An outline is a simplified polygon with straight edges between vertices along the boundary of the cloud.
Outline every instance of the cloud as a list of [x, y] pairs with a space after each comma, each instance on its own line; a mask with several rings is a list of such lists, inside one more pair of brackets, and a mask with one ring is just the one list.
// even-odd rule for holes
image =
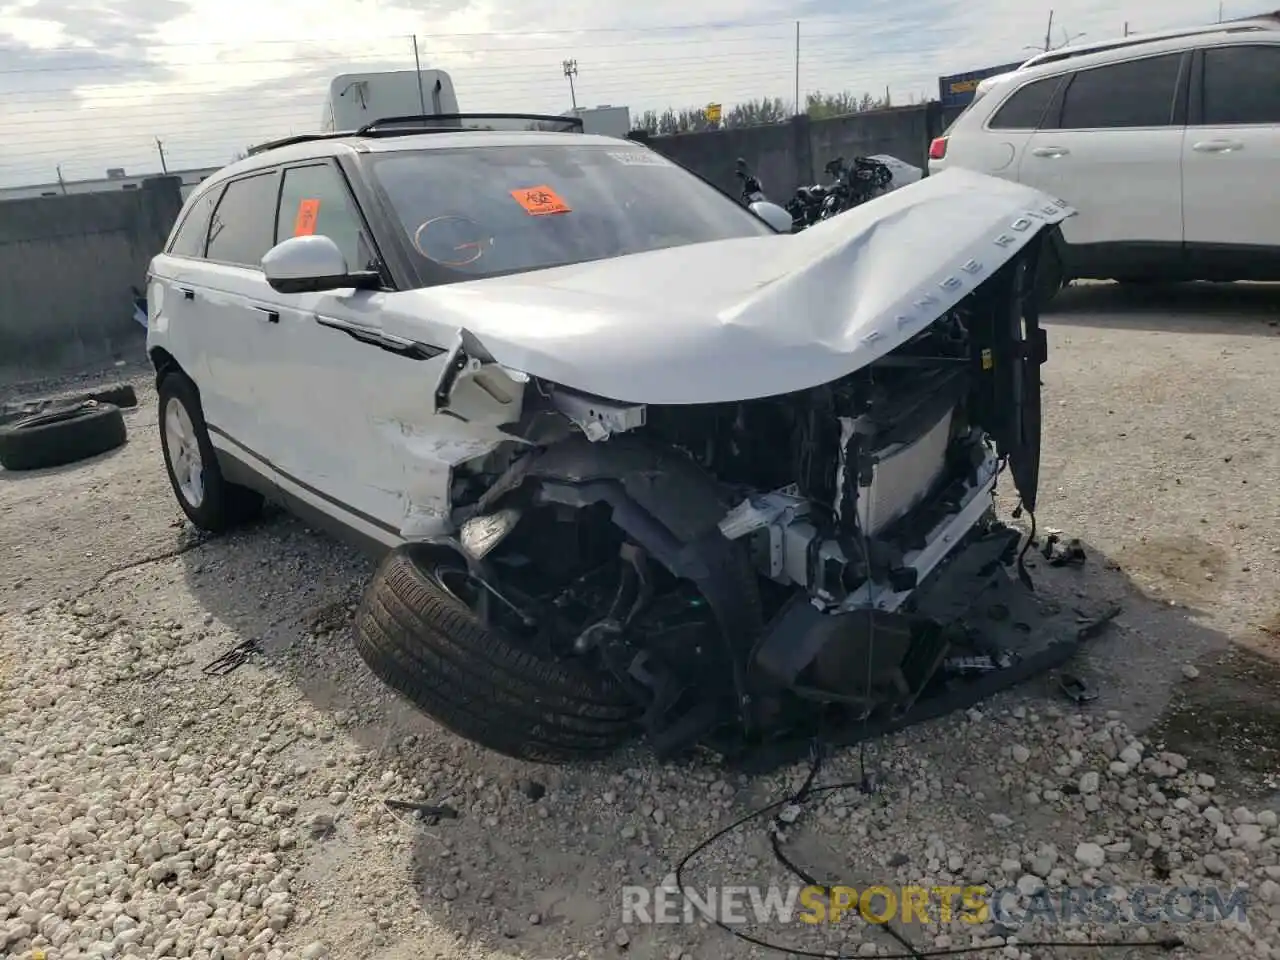
[[[937, 76], [1022, 59], [1043, 39], [1048, 11], [1018, 0], [868, 0], [852, 9], [838, 0], [726, 0], [618, 2], [610, 0], [428, 0], [67, 0], [0, 0], [0, 185], [51, 181], [59, 164], [69, 179], [101, 176], [108, 166], [144, 173], [159, 169], [158, 137], [171, 169], [219, 166], [245, 145], [317, 128], [328, 78], [339, 73], [414, 68], [414, 35], [421, 66], [450, 72], [463, 110], [560, 113], [569, 107], [569, 87], [560, 64], [577, 59], [576, 93], [580, 105], [626, 104], [636, 111], [774, 96], [792, 100], [797, 82], [797, 23], [800, 91], [890, 92], [895, 100], [936, 96]], [[1127, 20], [1134, 31], [1203, 22], [1218, 16], [1213, 0], [1168, 0], [1157, 7], [1137, 1], [1055, 0], [1054, 44], [1083, 33], [1088, 39], [1120, 35]], [[1258, 12], [1235, 1], [1224, 7], [1228, 18]]]

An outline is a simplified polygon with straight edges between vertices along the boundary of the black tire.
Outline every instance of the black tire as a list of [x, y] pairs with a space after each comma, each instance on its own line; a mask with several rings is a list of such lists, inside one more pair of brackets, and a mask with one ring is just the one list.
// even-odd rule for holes
[[[215, 451], [210, 441], [196, 387], [183, 373], [171, 372], [162, 379], [158, 391], [159, 428], [165, 467], [175, 496], [183, 512], [198, 528], [211, 533], [220, 533], [256, 518], [262, 511], [263, 497], [255, 491], [226, 481], [222, 474]], [[195, 497], [185, 489], [175, 470], [175, 451], [170, 449], [171, 437], [166, 425], [166, 417], [175, 404], [180, 405], [189, 419], [200, 459], [200, 497]]]
[[611, 676], [575, 659], [558, 660], [485, 624], [441, 582], [433, 558], [411, 546], [394, 549], [384, 558], [364, 596], [356, 618], [356, 644], [359, 655], [381, 681], [452, 732], [496, 752], [519, 759], [551, 764], [602, 758], [636, 735], [638, 708]]
[[1065, 285], [1065, 273], [1061, 255], [1055, 243], [1047, 240], [1040, 255], [1035, 282], [1037, 309], [1042, 312], [1055, 300]]
[[107, 403], [123, 408], [132, 408], [138, 406], [138, 401], [135, 389], [131, 384], [118, 384], [113, 386], [104, 388], [90, 393], [86, 399], [93, 399], [100, 403]]
[[85, 402], [51, 409], [18, 419], [0, 428], [0, 464], [9, 470], [29, 470], [58, 466], [80, 461], [120, 447], [126, 442], [127, 434], [121, 410], [115, 405]]

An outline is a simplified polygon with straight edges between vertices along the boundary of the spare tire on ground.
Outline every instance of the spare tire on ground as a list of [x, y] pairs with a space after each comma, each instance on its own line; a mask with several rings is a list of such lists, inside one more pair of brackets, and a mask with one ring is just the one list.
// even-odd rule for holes
[[380, 680], [452, 732], [506, 756], [543, 763], [559, 763], [603, 757], [637, 734], [638, 707], [610, 675], [578, 657], [555, 658], [535, 644], [487, 624], [446, 584], [461, 567], [461, 562], [441, 563], [437, 553], [409, 546], [393, 550], [383, 561], [365, 595], [356, 618], [356, 645], [360, 656]]
[[135, 387], [127, 383], [118, 383], [86, 392], [82, 391], [60, 394], [27, 401], [13, 402], [0, 405], [0, 425], [13, 423], [18, 420], [54, 409], [72, 406], [90, 400], [123, 408], [131, 408], [139, 405]]
[[118, 406], [87, 400], [83, 403], [52, 409], [22, 418], [0, 427], [0, 465], [9, 470], [30, 470], [68, 464], [115, 449], [125, 443], [127, 435], [122, 413]]
[[130, 408], [138, 406], [138, 400], [135, 388], [132, 384], [122, 383], [96, 390], [88, 394], [84, 399], [92, 399], [101, 404], [109, 404], [123, 408]]

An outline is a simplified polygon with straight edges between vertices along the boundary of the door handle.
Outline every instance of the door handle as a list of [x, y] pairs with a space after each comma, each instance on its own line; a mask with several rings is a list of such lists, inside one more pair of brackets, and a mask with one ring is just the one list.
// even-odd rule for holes
[[185, 300], [192, 301], [195, 299], [195, 290], [188, 288], [181, 288], [182, 295]]
[[265, 315], [266, 321], [270, 323], [279, 323], [280, 317], [279, 312], [271, 307], [254, 305], [254, 309]]
[[1035, 148], [1031, 151], [1034, 156], [1045, 158], [1059, 158], [1067, 155], [1071, 152], [1067, 148], [1052, 146]]
[[1210, 140], [1197, 142], [1193, 146], [1194, 151], [1206, 153], [1226, 153], [1244, 149], [1244, 145], [1241, 141], [1227, 140]]

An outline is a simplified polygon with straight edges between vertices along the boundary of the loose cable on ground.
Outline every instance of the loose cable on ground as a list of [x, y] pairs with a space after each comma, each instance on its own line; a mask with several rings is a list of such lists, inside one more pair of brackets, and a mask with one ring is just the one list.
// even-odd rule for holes
[[[722, 838], [752, 821], [788, 806], [801, 804], [812, 797], [835, 792], [862, 788], [862, 782], [852, 780], [816, 787], [812, 785], [820, 769], [822, 753], [820, 743], [815, 743], [814, 761], [801, 788], [792, 794], [748, 813], [702, 840], [676, 864], [674, 875], [677, 890], [687, 899], [683, 873], [689, 862]], [[1186, 945], [1180, 937], [1169, 937], [1156, 940], [1143, 941], [1128, 939], [1119, 939], [1071, 941], [1067, 940], [1018, 941], [1018, 947], [1046, 947], [1070, 949], [1125, 948], [1173, 950]], [[926, 958], [981, 954], [1005, 949], [1006, 943], [954, 948], [916, 949], [898, 932], [885, 924], [887, 931], [910, 952], [881, 955], [882, 960], [922, 960]], [[770, 951], [790, 956], [818, 958], [825, 960], [851, 958], [853, 954], [811, 951], [796, 948], [759, 938], [735, 929], [716, 916], [707, 916], [713, 924], [739, 940]], [[830, 890], [832, 885], [815, 881], [781, 854], [776, 832], [771, 839], [775, 854], [783, 866], [808, 885]]]

